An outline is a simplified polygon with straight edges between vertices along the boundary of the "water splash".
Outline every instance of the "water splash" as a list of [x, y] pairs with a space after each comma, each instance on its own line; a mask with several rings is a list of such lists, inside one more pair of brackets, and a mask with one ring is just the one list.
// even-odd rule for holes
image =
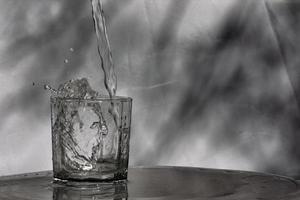
[[44, 88], [45, 90], [49, 90], [50, 91], [52, 95], [57, 95], [57, 90], [52, 88], [50, 85], [46, 84], [45, 83]]
[[56, 89], [52, 88], [50, 85], [46, 84], [44, 85], [44, 89], [47, 90], [49, 90], [51, 92], [52, 96], [54, 96], [62, 98], [69, 98], [88, 99], [95, 99], [99, 97], [103, 97], [103, 95], [101, 95], [97, 92], [92, 89], [87, 79], [85, 78], [81, 78], [83, 79], [73, 79], [68, 81], [63, 84], [62, 84]]
[[[104, 13], [102, 4], [101, 0], [91, 0], [92, 12], [94, 23], [95, 32], [97, 37], [97, 47], [99, 56], [101, 61], [100, 65], [104, 73], [104, 81], [105, 87], [111, 99], [116, 95], [117, 85], [117, 78], [115, 73], [111, 50], [107, 32]], [[77, 79], [79, 80], [72, 80], [60, 86], [61, 88], [66, 89], [68, 85], [72, 84], [72, 86], [76, 86], [76, 81], [80, 81], [84, 82], [84, 86], [88, 84], [87, 80]], [[76, 90], [71, 94], [65, 93], [69, 95], [62, 94], [61, 97], [69, 97], [74, 98], [74, 96], [79, 96], [75, 98], [83, 98], [84, 96], [76, 94]], [[55, 89], [48, 85], [44, 88], [50, 91], [55, 94]], [[69, 59], [65, 59], [63, 63], [67, 64], [69, 63]], [[74, 52], [74, 49], [72, 47], [68, 50], [71, 52]], [[58, 94], [60, 91], [58, 88]], [[82, 85], [77, 85], [80, 87]], [[114, 108], [111, 109], [114, 110]]]

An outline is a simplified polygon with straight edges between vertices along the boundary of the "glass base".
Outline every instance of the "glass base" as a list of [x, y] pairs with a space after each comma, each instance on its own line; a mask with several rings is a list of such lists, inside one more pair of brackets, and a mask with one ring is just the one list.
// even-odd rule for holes
[[118, 199], [123, 200], [127, 199], [128, 195], [127, 186], [127, 180], [122, 180], [107, 182], [94, 182], [96, 181], [91, 182], [85, 181], [61, 180], [55, 178], [53, 185], [52, 183], [53, 189], [53, 200], [72, 199]]
[[88, 185], [92, 184], [91, 185], [99, 183], [109, 183], [119, 181], [126, 181], [127, 179], [128, 170], [124, 170], [120, 170], [116, 172], [116, 171], [109, 173], [104, 173], [102, 174], [98, 172], [72, 172], [62, 171], [58, 173], [54, 173], [54, 181], [62, 184], [75, 185]]

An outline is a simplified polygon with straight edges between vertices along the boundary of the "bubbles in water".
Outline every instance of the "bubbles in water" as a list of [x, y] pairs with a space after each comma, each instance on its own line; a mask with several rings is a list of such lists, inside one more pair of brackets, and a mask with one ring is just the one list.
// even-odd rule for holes
[[[101, 160], [103, 157], [103, 141], [105, 137], [108, 133], [108, 128], [102, 113], [101, 106], [99, 102], [90, 103], [90, 105], [86, 107], [79, 102], [77, 102], [71, 107], [61, 107], [61, 113], [58, 113], [55, 124], [53, 130], [63, 130], [63, 133], [56, 133], [62, 135], [65, 144], [61, 144], [68, 150], [67, 155], [70, 159], [66, 159], [70, 162], [69, 164], [76, 168], [88, 171], [93, 169], [93, 165], [91, 164], [93, 160]], [[44, 88], [51, 91], [53, 95], [58, 97], [65, 98], [90, 99], [95, 99], [102, 96], [92, 89], [86, 78], [82, 78], [80, 79], [70, 80], [59, 86], [57, 90], [53, 89], [50, 85], [45, 85]], [[94, 136], [87, 140], [91, 143], [91, 153], [83, 152], [79, 147], [81, 142], [86, 140], [86, 138], [81, 140], [75, 140], [76, 136], [80, 135], [81, 131], [82, 132], [86, 133], [95, 128], [97, 134], [96, 141]], [[92, 125], [87, 127], [88, 124], [84, 124], [82, 120], [85, 116], [86, 117], [93, 122]]]
[[62, 99], [56, 99], [56, 106], [52, 108], [57, 112], [54, 124], [52, 128], [54, 136], [52, 137], [60, 137], [60, 145], [66, 150], [64, 156], [67, 164], [73, 168], [80, 169], [86, 171], [93, 170], [96, 164], [95, 162], [100, 162], [104, 158], [103, 154], [104, 148], [104, 141], [108, 133], [108, 127], [102, 112], [101, 101], [84, 101], [65, 101]]
[[93, 166], [90, 164], [88, 165], [86, 165], [82, 167], [82, 170], [87, 171], [91, 170], [92, 168], [93, 170]]

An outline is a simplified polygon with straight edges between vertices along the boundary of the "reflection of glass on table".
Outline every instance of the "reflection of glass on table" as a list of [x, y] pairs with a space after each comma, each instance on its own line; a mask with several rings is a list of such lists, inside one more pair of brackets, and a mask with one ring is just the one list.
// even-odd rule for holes
[[68, 187], [60, 185], [53, 185], [53, 200], [94, 200], [98, 199], [113, 200], [127, 200], [128, 194], [127, 187], [127, 183], [125, 182], [113, 182], [115, 183], [107, 184], [101, 184], [101, 186], [96, 186], [81, 188], [83, 187]]
[[89, 99], [77, 99], [53, 97], [51, 100], [51, 114], [52, 134], [53, 156], [53, 169], [55, 178], [61, 180], [77, 180], [92, 181], [117, 180], [126, 179], [127, 175], [129, 152], [130, 125], [131, 119], [131, 99], [123, 97]]

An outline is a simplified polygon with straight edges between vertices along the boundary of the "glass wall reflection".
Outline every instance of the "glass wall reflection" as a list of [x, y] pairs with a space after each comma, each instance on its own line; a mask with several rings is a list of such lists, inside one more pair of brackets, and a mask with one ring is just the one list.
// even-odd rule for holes
[[127, 182], [122, 182], [118, 183], [113, 183], [111, 184], [107, 183], [91, 185], [87, 185], [86, 187], [80, 186], [81, 187], [73, 186], [68, 186], [56, 184], [54, 188], [53, 189], [53, 200], [70, 200], [68, 199], [77, 200], [94, 200], [98, 199], [115, 200], [127, 200], [128, 198]]

